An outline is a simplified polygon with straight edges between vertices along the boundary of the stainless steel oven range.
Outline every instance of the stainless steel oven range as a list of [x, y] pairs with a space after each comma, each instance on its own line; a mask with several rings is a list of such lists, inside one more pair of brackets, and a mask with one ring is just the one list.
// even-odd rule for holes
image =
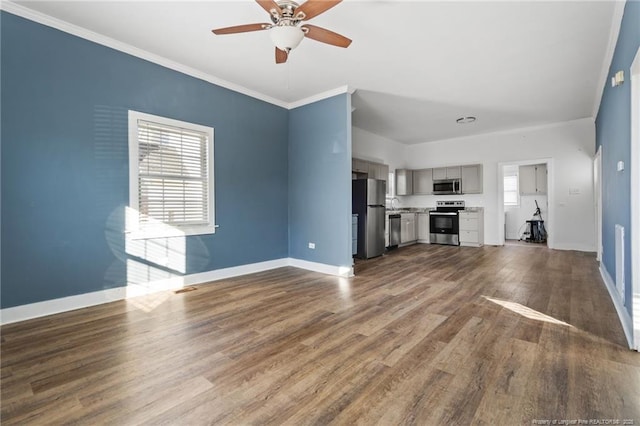
[[430, 242], [433, 244], [459, 245], [459, 221], [458, 210], [464, 210], [465, 206], [464, 201], [437, 201], [436, 210], [429, 211], [430, 227]]

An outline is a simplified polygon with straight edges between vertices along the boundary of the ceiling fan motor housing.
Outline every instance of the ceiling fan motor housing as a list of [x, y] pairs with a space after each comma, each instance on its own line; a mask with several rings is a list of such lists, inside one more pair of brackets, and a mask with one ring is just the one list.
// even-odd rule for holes
[[277, 2], [277, 4], [281, 11], [281, 15], [277, 13], [271, 13], [271, 19], [274, 24], [278, 24], [279, 21], [283, 19], [290, 20], [294, 20], [295, 15], [295, 11], [300, 5], [294, 1], [285, 0]]

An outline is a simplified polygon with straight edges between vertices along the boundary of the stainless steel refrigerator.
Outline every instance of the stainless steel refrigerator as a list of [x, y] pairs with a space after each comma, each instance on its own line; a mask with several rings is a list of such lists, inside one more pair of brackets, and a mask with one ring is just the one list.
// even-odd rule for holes
[[366, 259], [382, 255], [385, 249], [384, 226], [385, 228], [385, 207], [386, 181], [373, 179], [358, 179], [352, 181], [352, 213], [358, 214], [357, 257]]

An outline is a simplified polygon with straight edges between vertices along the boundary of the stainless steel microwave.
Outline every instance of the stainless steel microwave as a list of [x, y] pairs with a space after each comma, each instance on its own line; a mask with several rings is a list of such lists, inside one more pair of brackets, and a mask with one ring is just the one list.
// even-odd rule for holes
[[442, 180], [433, 180], [433, 194], [438, 195], [457, 194], [461, 193], [461, 179], [444, 179]]

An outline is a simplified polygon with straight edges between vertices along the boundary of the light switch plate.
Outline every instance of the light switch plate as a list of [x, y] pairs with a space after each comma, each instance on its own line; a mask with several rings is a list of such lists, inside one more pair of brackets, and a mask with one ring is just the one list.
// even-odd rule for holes
[[617, 166], [617, 171], [619, 171], [619, 172], [624, 170], [624, 161], [618, 161]]

